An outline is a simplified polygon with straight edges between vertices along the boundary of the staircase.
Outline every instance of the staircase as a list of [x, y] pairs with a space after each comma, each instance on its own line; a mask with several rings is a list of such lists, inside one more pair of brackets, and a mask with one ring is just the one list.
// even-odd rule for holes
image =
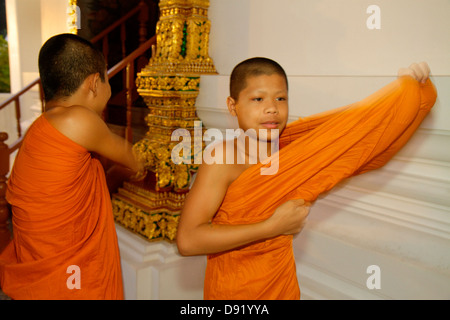
[[[156, 45], [156, 38], [153, 34], [156, 26], [151, 29], [152, 37], [149, 37], [148, 27], [149, 7], [145, 0], [141, 0], [138, 6], [134, 8], [91, 40], [96, 45], [100, 48], [107, 59], [111, 54], [109, 48], [117, 47], [121, 48], [122, 59], [118, 62], [108, 60], [108, 65], [114, 65], [107, 71], [112, 91], [112, 95], [104, 114], [104, 119], [112, 131], [132, 142], [136, 142], [144, 136], [147, 130], [147, 126], [144, 120], [148, 110], [143, 100], [136, 91], [135, 81], [137, 72], [148, 63], [152, 51], [151, 47]], [[38, 86], [41, 100], [41, 113], [44, 105], [42, 86], [39, 77], [0, 105], [0, 109], [13, 106], [15, 110], [15, 120], [17, 124], [17, 141], [6, 146], [5, 142], [8, 138], [7, 133], [0, 131], [0, 253], [11, 238], [10, 225], [10, 209], [5, 198], [7, 177], [10, 169], [10, 158], [19, 148], [22, 142], [23, 136], [21, 125], [21, 96]], [[126, 48], [128, 34], [136, 30], [127, 30], [126, 22], [131, 19], [137, 20], [139, 24], [138, 30], [139, 38], [138, 48]], [[110, 35], [118, 30], [120, 34], [120, 39]], [[120, 41], [120, 47], [116, 44]], [[115, 42], [115, 46], [109, 45]]]
[[[127, 94], [126, 90], [123, 90], [114, 94], [109, 101], [105, 115], [105, 120], [111, 130], [122, 137], [126, 137], [127, 119], [127, 111], [124, 107], [126, 104]], [[145, 135], [147, 131], [147, 125], [145, 119], [149, 111], [142, 98], [138, 96], [136, 91], [133, 91], [131, 111], [131, 123], [132, 135], [131, 142], [134, 143], [142, 139]]]
[[[148, 109], [145, 103], [136, 90], [135, 86], [136, 72], [133, 70], [139, 71], [147, 64], [151, 54], [150, 48], [146, 43], [149, 33], [148, 26], [148, 22], [150, 14], [149, 10], [154, 10], [158, 7], [149, 8], [145, 0], [141, 0], [138, 6], [90, 40], [102, 51], [108, 62], [108, 65], [115, 65], [109, 71], [109, 79], [112, 91], [112, 95], [104, 114], [105, 121], [113, 132], [126, 138], [133, 143], [141, 139], [145, 134], [147, 130], [145, 118], [148, 113]], [[120, 46], [117, 40], [114, 46], [109, 44], [112, 42], [107, 38], [120, 38]], [[126, 29], [127, 22], [130, 21], [138, 21], [138, 26], [132, 24]], [[150, 26], [153, 37], [156, 25]], [[156, 44], [155, 38], [150, 38], [151, 44]], [[134, 53], [134, 49], [141, 50], [139, 54]], [[117, 71], [123, 76], [116, 75]], [[116, 70], [112, 74], [111, 70]], [[139, 48], [133, 47], [133, 44]]]

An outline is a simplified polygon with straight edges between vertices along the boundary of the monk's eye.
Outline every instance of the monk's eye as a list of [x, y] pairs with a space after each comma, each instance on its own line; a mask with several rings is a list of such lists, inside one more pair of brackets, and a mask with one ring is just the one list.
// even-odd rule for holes
[[284, 101], [288, 100], [284, 97], [279, 97], [275, 99], [277, 100], [275, 101]]
[[254, 98], [251, 100], [258, 102], [259, 102], [263, 101], [263, 98], [262, 98], [256, 97], [258, 98]]

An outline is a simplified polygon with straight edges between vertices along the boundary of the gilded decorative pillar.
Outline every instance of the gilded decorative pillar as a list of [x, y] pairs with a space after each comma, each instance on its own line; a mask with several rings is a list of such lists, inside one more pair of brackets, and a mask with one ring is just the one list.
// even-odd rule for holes
[[79, 8], [77, 5], [77, 0], [68, 0], [67, 15], [67, 23], [68, 31], [73, 34], [77, 34], [78, 32], [77, 31], [79, 27], [80, 29], [80, 13]]
[[[137, 75], [136, 84], [139, 92], [149, 108], [149, 113], [146, 119], [148, 130], [145, 137], [134, 145], [135, 152], [145, 161], [147, 169], [151, 171], [143, 182], [126, 182], [113, 197], [114, 220], [150, 240], [161, 239], [174, 240], [180, 212], [190, 185], [192, 176], [199, 167], [194, 159], [203, 149], [202, 132], [204, 128], [198, 126], [200, 120], [197, 115], [195, 104], [199, 92], [200, 74], [215, 74], [216, 71], [208, 52], [210, 22], [207, 17], [210, 0], [160, 0], [160, 19], [156, 27], [157, 45], [147, 66]], [[175, 163], [171, 157], [173, 148], [181, 142], [172, 138], [172, 133], [178, 129], [189, 135], [191, 153], [179, 154], [184, 160], [180, 163]]]

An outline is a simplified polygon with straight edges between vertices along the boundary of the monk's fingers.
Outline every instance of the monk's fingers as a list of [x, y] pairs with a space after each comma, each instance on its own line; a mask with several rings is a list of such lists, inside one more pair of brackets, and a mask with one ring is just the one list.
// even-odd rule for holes
[[293, 199], [287, 201], [279, 206], [275, 211], [273, 215], [268, 219], [268, 223], [272, 225], [274, 229], [278, 230], [277, 234], [292, 234], [300, 232], [306, 223], [306, 219], [309, 213], [310, 209], [310, 203], [305, 201], [304, 199]]
[[420, 69], [421, 67], [428, 76], [430, 72], [430, 68], [427, 62], [423, 61], [417, 64], [420, 66]]
[[303, 200], [301, 201], [297, 201], [295, 211], [296, 209], [297, 213], [301, 219], [307, 219], [308, 216], [310, 211], [311, 203], [309, 202], [305, 202], [304, 200], [300, 199], [297, 200]]
[[297, 206], [304, 206], [309, 207], [311, 206], [311, 202], [307, 201], [306, 201], [303, 199], [294, 199], [287, 201], [290, 202], [294, 205]]
[[306, 225], [308, 221], [308, 216], [307, 214], [303, 216], [299, 222], [294, 228], [291, 233], [294, 234], [301, 232]]
[[418, 63], [414, 63], [408, 68], [412, 69], [413, 72], [415, 76], [415, 79], [420, 82], [423, 78], [424, 76], [423, 71]]
[[307, 217], [309, 214], [310, 210], [310, 206], [304, 205], [305, 206], [301, 206], [300, 209], [304, 216]]
[[430, 69], [429, 65], [425, 62], [421, 62], [417, 64], [419, 65], [418, 66], [421, 70], [423, 75], [422, 80], [422, 82], [424, 82], [429, 78], [430, 74]]
[[409, 66], [409, 70], [410, 69], [413, 71], [415, 79], [420, 82], [425, 82], [429, 76], [430, 70], [430, 69], [427, 63], [425, 62], [422, 62], [418, 63], [414, 63]]
[[292, 199], [294, 200], [290, 200], [293, 204], [297, 206], [301, 206], [305, 204], [305, 200], [303, 199]]
[[421, 62], [419, 63], [415, 63], [411, 64], [408, 68], [400, 68], [398, 72], [398, 77], [405, 76], [410, 76], [414, 78], [416, 80], [423, 83], [427, 80], [430, 74], [430, 69], [427, 63], [425, 62]]

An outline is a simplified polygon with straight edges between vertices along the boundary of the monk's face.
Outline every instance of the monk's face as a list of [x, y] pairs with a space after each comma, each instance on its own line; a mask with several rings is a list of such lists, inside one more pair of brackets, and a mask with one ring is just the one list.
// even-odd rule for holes
[[247, 86], [240, 93], [237, 101], [230, 97], [228, 98], [227, 102], [230, 113], [238, 119], [239, 126], [245, 132], [249, 129], [254, 129], [259, 139], [263, 139], [268, 141], [276, 138], [277, 134], [276, 128], [280, 135], [286, 125], [288, 116], [288, 91], [286, 81], [284, 77], [277, 74], [272, 75], [265, 75], [253, 76], [246, 79]]

